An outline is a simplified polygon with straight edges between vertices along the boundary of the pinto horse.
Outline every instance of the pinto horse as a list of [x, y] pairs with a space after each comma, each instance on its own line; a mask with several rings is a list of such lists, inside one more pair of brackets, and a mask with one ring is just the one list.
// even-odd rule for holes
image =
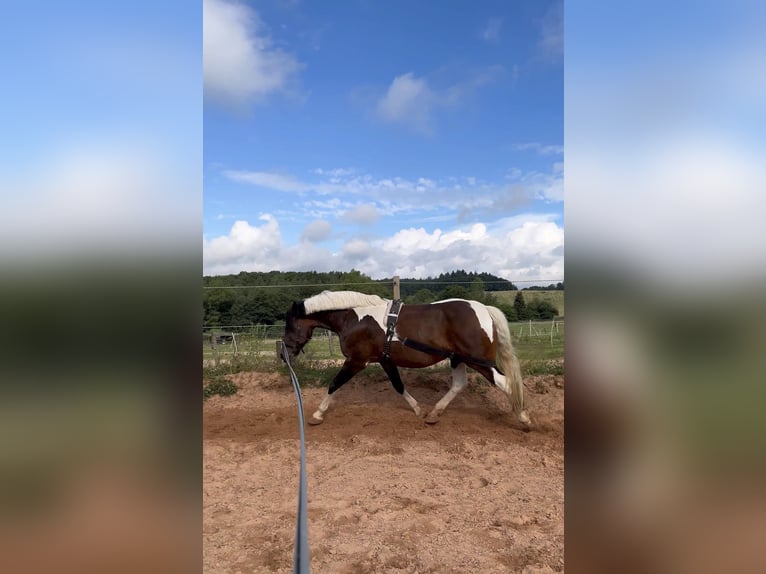
[[309, 341], [315, 328], [320, 327], [333, 331], [339, 336], [340, 346], [346, 360], [329, 387], [328, 393], [310, 420], [309, 424], [321, 424], [336, 391], [369, 363], [380, 363], [396, 390], [405, 399], [418, 417], [422, 415], [417, 400], [405, 390], [397, 367], [416, 368], [427, 367], [449, 357], [452, 370], [452, 384], [450, 389], [427, 415], [426, 422], [435, 424], [448, 405], [467, 383], [466, 366], [471, 367], [505, 392], [519, 421], [528, 429], [531, 421], [524, 409], [523, 385], [519, 364], [512, 346], [507, 320], [499, 309], [473, 301], [453, 299], [418, 305], [402, 305], [396, 312], [390, 300], [351, 291], [324, 292], [300, 302], [294, 302], [287, 313], [283, 344], [291, 357], [295, 357]]

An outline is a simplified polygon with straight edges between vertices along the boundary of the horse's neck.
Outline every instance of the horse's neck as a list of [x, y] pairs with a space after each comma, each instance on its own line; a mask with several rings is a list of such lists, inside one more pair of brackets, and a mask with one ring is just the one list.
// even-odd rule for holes
[[345, 327], [350, 310], [332, 310], [330, 311], [320, 311], [309, 316], [320, 326], [339, 334]]

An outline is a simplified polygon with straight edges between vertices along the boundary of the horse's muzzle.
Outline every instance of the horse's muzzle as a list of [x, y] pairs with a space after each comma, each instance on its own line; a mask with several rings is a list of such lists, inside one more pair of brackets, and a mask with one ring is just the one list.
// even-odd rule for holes
[[279, 354], [279, 358], [284, 362], [286, 363], [285, 355], [286, 351], [289, 355], [290, 350], [289, 346], [287, 344], [284, 340], [282, 340]]
[[285, 352], [290, 358], [294, 358], [302, 350], [296, 345], [291, 345], [282, 340], [282, 350], [279, 355], [280, 359], [284, 362], [288, 362], [285, 358]]

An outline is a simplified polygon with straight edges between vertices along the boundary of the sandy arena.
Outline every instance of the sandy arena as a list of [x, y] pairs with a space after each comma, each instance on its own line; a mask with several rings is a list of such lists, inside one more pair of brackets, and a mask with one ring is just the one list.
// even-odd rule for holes
[[[312, 573], [530, 573], [561, 572], [564, 568], [564, 378], [559, 376], [530, 376], [525, 379], [527, 409], [535, 427], [525, 433], [510, 415], [506, 396], [469, 369], [469, 384], [445, 411], [437, 425], [428, 425], [416, 417], [383, 375], [362, 373], [339, 390], [322, 426], [306, 426], [307, 451], [309, 538]], [[292, 572], [299, 462], [298, 428], [295, 398], [288, 378], [282, 374], [244, 373], [231, 377], [241, 389], [233, 397], [213, 397], [204, 404], [204, 570], [207, 574]], [[402, 369], [407, 389], [427, 412], [449, 388], [448, 372]], [[304, 412], [307, 420], [326, 393], [326, 388], [303, 389]]]

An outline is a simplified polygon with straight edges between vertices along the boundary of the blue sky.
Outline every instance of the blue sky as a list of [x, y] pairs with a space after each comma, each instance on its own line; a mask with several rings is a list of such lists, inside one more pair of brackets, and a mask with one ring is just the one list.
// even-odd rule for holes
[[242, 271], [358, 269], [376, 278], [394, 275], [424, 277], [459, 268], [495, 273], [515, 281], [563, 279], [563, 14], [561, 2], [464, 2], [434, 3], [350, 1], [344, 2], [236, 2], [229, 0], [204, 0], [204, 270], [207, 275]]

